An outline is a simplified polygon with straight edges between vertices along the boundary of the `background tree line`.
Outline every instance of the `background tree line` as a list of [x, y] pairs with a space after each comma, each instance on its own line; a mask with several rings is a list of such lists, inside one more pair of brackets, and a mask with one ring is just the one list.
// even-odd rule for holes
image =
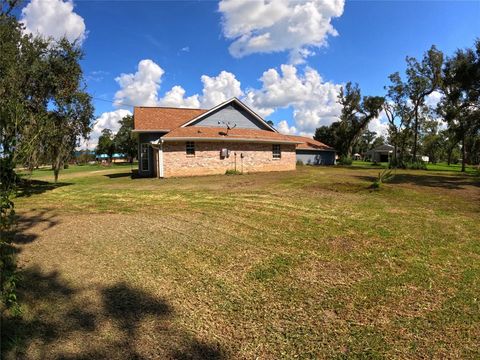
[[133, 132], [132, 133], [134, 122], [132, 115], [128, 115], [120, 120], [120, 128], [115, 135], [112, 130], [107, 128], [103, 129], [96, 148], [96, 154], [107, 154], [111, 162], [114, 153], [121, 153], [127, 156], [130, 163], [132, 163], [137, 154], [137, 138]]
[[[476, 40], [473, 48], [459, 49], [451, 56], [445, 58], [443, 53], [433, 46], [426, 52], [420, 61], [412, 57], [406, 57], [406, 69], [403, 77], [398, 71], [389, 76], [389, 84], [385, 86], [386, 93], [384, 97], [362, 96], [358, 85], [346, 84], [341, 90], [338, 100], [342, 107], [342, 111], [338, 121], [328, 126], [323, 126], [317, 129], [314, 138], [333, 146], [345, 160], [352, 157], [355, 152], [363, 153], [386, 141], [394, 147], [390, 165], [394, 167], [404, 167], [412, 163], [417, 163], [419, 154], [429, 156], [431, 162], [445, 161], [449, 164], [461, 158], [463, 172], [467, 163], [480, 164], [480, 40]], [[374, 137], [367, 128], [370, 121], [379, 115], [383, 111], [388, 122], [387, 138]], [[437, 106], [430, 106], [427, 98], [435, 92], [442, 94]]]

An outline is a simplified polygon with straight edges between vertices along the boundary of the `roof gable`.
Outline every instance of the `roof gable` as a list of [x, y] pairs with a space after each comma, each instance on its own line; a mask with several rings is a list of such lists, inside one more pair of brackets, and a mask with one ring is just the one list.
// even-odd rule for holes
[[192, 126], [215, 127], [224, 126], [223, 123], [229, 123], [230, 127], [234, 127], [249, 129], [257, 129], [275, 132], [278, 132], [262, 118], [242, 102], [236, 98], [232, 98], [220, 104], [182, 125], [182, 127]]

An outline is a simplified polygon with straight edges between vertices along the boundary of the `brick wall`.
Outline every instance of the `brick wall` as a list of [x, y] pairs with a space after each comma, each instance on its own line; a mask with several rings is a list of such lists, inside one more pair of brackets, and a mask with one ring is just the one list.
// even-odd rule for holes
[[[195, 155], [186, 155], [185, 142], [167, 142], [163, 144], [164, 158], [164, 177], [181, 176], [188, 176], [218, 174], [224, 174], [226, 170], [235, 169], [235, 151], [237, 155], [236, 158], [237, 170], [242, 171], [242, 161], [243, 163], [243, 172], [282, 171], [288, 171], [295, 170], [296, 162], [295, 145], [281, 145], [281, 159], [272, 159], [272, 144], [250, 143], [203, 142], [195, 142]], [[230, 150], [230, 154], [229, 158], [221, 159], [220, 154], [222, 148], [226, 148]], [[241, 159], [241, 153], [245, 156]]]

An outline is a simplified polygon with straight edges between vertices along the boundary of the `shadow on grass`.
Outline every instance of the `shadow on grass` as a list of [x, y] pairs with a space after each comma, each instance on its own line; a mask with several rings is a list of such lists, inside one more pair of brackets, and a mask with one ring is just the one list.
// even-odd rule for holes
[[135, 175], [133, 171], [132, 171], [132, 172], [119, 173], [107, 174], [103, 176], [113, 179], [118, 178], [128, 177], [133, 178], [135, 177]]
[[[194, 335], [184, 330], [175, 324], [175, 311], [166, 300], [124, 282], [108, 283], [77, 288], [69, 284], [58, 271], [43, 271], [39, 266], [29, 266], [17, 271], [18, 287], [18, 300], [23, 312], [18, 316], [7, 311], [3, 312], [0, 333], [0, 359], [34, 358], [57, 359], [149, 359], [153, 358], [172, 359], [224, 359], [224, 353], [218, 344], [208, 344], [196, 339]], [[38, 236], [28, 234], [28, 230], [35, 226], [51, 228], [59, 223], [55, 215], [45, 211], [40, 211], [32, 215], [22, 215], [18, 217], [17, 233], [10, 248], [20, 251], [21, 246], [35, 241]]]
[[[473, 186], [480, 187], [480, 179], [472, 177], [468, 175], [458, 176], [444, 176], [425, 173], [426, 174], [396, 174], [393, 179], [387, 182], [391, 184], [408, 184], [435, 188], [456, 189], [463, 189], [467, 186]], [[356, 176], [365, 181], [372, 182], [377, 178], [374, 176]]]
[[28, 197], [36, 194], [40, 194], [60, 187], [71, 185], [71, 183], [54, 183], [45, 181], [37, 180], [31, 180], [23, 179], [18, 183], [18, 188], [17, 197]]
[[26, 215], [17, 215], [16, 218], [17, 225], [16, 226], [16, 231], [13, 238], [13, 243], [18, 245], [27, 244], [33, 242], [37, 237], [37, 235], [28, 232], [29, 229], [37, 225], [42, 224], [44, 227], [44, 229], [48, 229], [58, 224], [58, 220], [56, 215], [46, 210], [41, 210], [34, 213]]
[[[218, 344], [210, 345], [198, 340], [191, 334], [177, 327], [174, 322], [175, 311], [166, 300], [152, 295], [141, 289], [135, 288], [123, 282], [91, 288], [78, 289], [71, 286], [55, 271], [45, 273], [39, 267], [29, 267], [20, 271], [19, 301], [29, 311], [21, 317], [5, 316], [1, 328], [3, 358], [10, 359], [36, 357], [54, 359], [148, 359], [152, 358], [179, 359], [223, 359], [224, 355]], [[99, 301], [92, 301], [93, 297]]]

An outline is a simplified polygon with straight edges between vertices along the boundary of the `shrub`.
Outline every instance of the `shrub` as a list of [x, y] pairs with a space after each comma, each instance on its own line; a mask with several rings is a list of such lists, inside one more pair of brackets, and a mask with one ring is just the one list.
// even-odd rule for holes
[[389, 169], [387, 168], [379, 172], [378, 176], [373, 182], [371, 186], [372, 189], [379, 189], [383, 183], [389, 182], [390, 181], [394, 178], [395, 174]]
[[338, 161], [337, 163], [340, 165], [351, 165], [352, 163], [352, 159], [346, 156], [341, 156]]
[[240, 175], [243, 173], [237, 170], [229, 169], [230, 170], [226, 170], [225, 175]]
[[405, 164], [405, 168], [407, 169], [420, 170], [427, 170], [427, 165], [425, 162], [421, 161], [417, 161], [413, 162], [408, 162]]
[[381, 166], [381, 163], [380, 163], [376, 161], [375, 161], [371, 163], [371, 166]]
[[405, 164], [403, 162], [396, 158], [391, 158], [388, 164], [388, 168], [405, 168]]
[[303, 166], [304, 164], [302, 160], [297, 160], [296, 163], [297, 166]]

